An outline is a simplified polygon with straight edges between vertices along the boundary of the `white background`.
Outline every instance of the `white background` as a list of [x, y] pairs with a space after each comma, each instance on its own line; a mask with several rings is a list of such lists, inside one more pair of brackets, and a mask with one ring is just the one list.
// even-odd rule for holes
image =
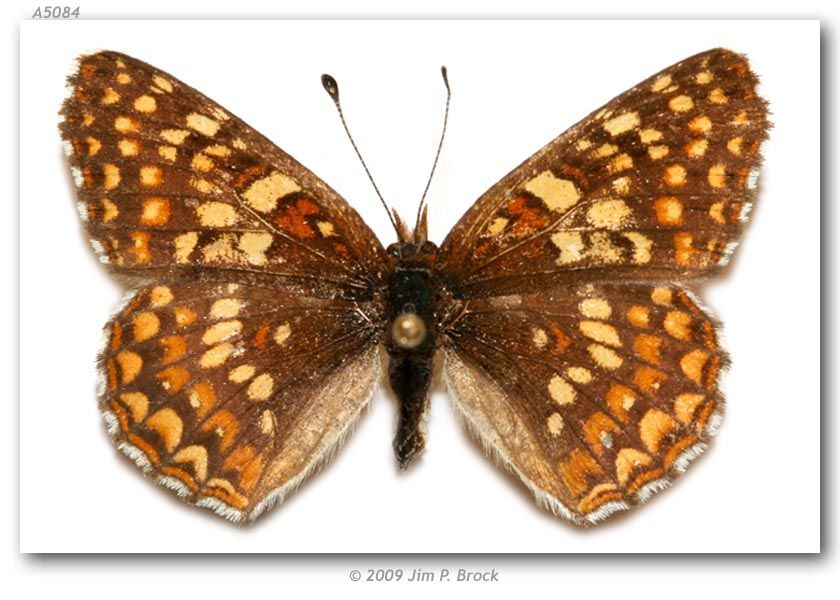
[[[819, 551], [819, 31], [817, 22], [362, 22], [23, 22], [21, 26], [21, 126], [20, 548], [26, 552], [812, 552]], [[414, 469], [398, 474], [391, 449], [396, 408], [385, 394], [375, 394], [370, 411], [335, 461], [288, 502], [250, 528], [239, 528], [177, 501], [147, 481], [110, 446], [96, 411], [94, 363], [102, 327], [122, 293], [89, 251], [74, 205], [72, 190], [56, 127], [64, 80], [78, 53], [115, 48], [155, 65], [200, 90], [257, 128], [329, 183], [355, 206], [387, 245], [394, 237], [318, 80], [323, 71], [337, 77], [350, 126], [386, 199], [412, 219], [438, 140], [444, 95], [438, 66], [448, 65], [453, 94], [448, 135], [430, 195], [431, 239], [439, 241], [480, 193], [561, 131], [620, 92], [678, 60], [717, 45], [749, 54], [776, 123], [766, 148], [760, 200], [729, 276], [704, 287], [703, 298], [724, 324], [724, 340], [734, 365], [722, 378], [729, 409], [716, 443], [676, 486], [642, 507], [594, 530], [582, 532], [536, 508], [526, 490], [494, 466], [458, 427], [443, 391], [432, 397], [428, 450]]]

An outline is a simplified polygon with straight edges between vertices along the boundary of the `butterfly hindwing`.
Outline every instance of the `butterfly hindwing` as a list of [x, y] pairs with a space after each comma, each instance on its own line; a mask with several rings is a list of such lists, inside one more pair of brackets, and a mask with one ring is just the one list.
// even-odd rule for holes
[[717, 388], [717, 375], [726, 358], [718, 346], [713, 322], [681, 287], [628, 284], [585, 284], [556, 294], [548, 292], [498, 298], [469, 300], [451, 330], [452, 345], [446, 350], [445, 377], [469, 428], [498, 459], [520, 477], [543, 504], [576, 523], [591, 524], [647, 498], [651, 492], [667, 485], [703, 448], [718, 422], [723, 403]]
[[371, 327], [351, 303], [308, 298], [293, 291], [234, 283], [161, 283], [139, 289], [106, 327], [107, 343], [100, 359], [104, 380], [99, 403], [117, 446], [153, 477], [191, 502], [210, 507], [233, 521], [253, 518], [296, 487], [313, 469], [330, 457], [368, 401], [379, 380], [380, 360]]
[[768, 128], [766, 104], [756, 92], [757, 79], [750, 70], [745, 57], [720, 48], [684, 60], [630, 89], [565, 132], [489, 189], [453, 228], [441, 247], [441, 269], [457, 278], [465, 295], [495, 294], [525, 290], [537, 279], [544, 285], [562, 285], [570, 275], [591, 280], [675, 280], [706, 276], [725, 263], [738, 240], [754, 198], [760, 147]]
[[373, 233], [345, 201], [298, 162], [225, 109], [172, 76], [135, 59], [112, 51], [79, 58], [79, 69], [69, 80], [72, 91], [63, 107], [61, 130], [78, 190], [80, 212], [100, 258], [118, 272], [153, 277], [172, 270], [187, 274], [237, 270], [253, 277], [283, 278], [322, 292], [326, 285], [357, 291], [369, 286], [380, 270], [384, 251]]

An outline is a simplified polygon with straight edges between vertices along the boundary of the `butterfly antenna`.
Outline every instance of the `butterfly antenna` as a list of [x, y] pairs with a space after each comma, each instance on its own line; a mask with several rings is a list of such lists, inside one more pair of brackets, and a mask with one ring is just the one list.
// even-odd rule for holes
[[340, 104], [338, 84], [334, 77], [328, 74], [322, 74], [321, 79], [322, 85], [333, 101], [337, 109], [341, 122], [350, 141], [377, 195], [387, 212], [391, 222], [400, 239], [404, 239], [404, 234], [405, 226], [400, 227], [395, 217], [396, 213], [387, 205], [366, 164], [349, 130]]
[[427, 207], [425, 201], [439, 158], [444, 140], [448, 119], [451, 96], [451, 91], [448, 79], [446, 66], [441, 66], [441, 73], [446, 89], [447, 94], [442, 132], [430, 174], [423, 192], [417, 214], [415, 226], [415, 231], [418, 231], [424, 216]]

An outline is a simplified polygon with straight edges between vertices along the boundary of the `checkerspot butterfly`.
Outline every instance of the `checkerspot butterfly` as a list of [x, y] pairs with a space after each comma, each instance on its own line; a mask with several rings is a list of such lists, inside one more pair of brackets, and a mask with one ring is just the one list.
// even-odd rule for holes
[[398, 225], [399, 240], [386, 249], [346, 201], [297, 161], [225, 109], [165, 72], [125, 55], [108, 51], [81, 57], [59, 124], [78, 191], [78, 208], [95, 251], [112, 272], [129, 280], [128, 300], [106, 326], [106, 344], [98, 360], [103, 379], [99, 405], [115, 445], [149, 475], [182, 498], [234, 521], [252, 520], [293, 491], [338, 448], [379, 384], [383, 362], [401, 410], [394, 450], [403, 469], [421, 454], [427, 440], [424, 422], [435, 364], [439, 364], [463, 422], [496, 460], [522, 480], [541, 504], [577, 525], [589, 525], [645, 500], [676, 478], [707, 445], [723, 410], [717, 375], [726, 362], [713, 319], [685, 285], [720, 271], [737, 243], [755, 198], [760, 145], [768, 133], [767, 110], [745, 56], [717, 48], [677, 63], [612, 100], [545, 146], [480, 196], [439, 247], [428, 240], [424, 211], [413, 230]]

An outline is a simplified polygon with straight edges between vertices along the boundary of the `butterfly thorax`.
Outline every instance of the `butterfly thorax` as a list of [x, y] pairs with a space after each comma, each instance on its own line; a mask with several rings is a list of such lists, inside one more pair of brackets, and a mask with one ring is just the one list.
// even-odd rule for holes
[[389, 382], [400, 403], [400, 416], [397, 434], [394, 440], [394, 448], [400, 467], [405, 469], [425, 446], [425, 433], [424, 416], [428, 407], [428, 393], [432, 376], [437, 334], [435, 315], [440, 289], [440, 284], [432, 268], [438, 252], [437, 246], [432, 243], [400, 242], [389, 246], [390, 268], [387, 283], [386, 317], [389, 327], [386, 345], [389, 357]]

